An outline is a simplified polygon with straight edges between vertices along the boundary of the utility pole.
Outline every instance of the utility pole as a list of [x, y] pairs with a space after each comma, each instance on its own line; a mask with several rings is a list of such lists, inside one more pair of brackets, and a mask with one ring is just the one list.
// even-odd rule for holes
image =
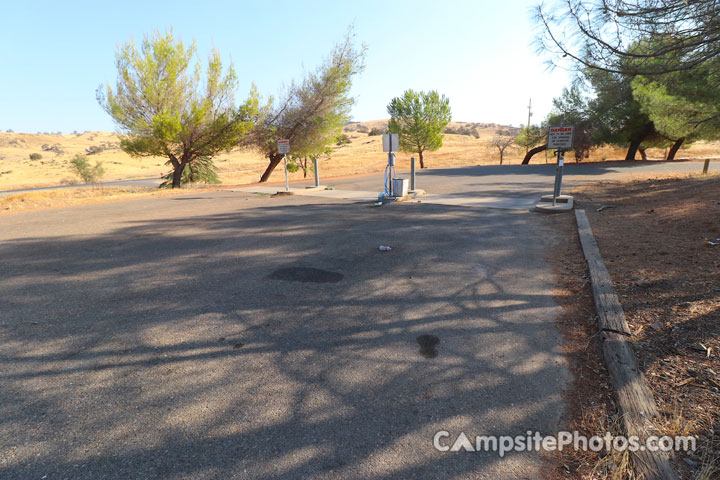
[[[529, 137], [530, 129], [530, 125], [532, 113], [531, 107], [532, 109], [532, 99], [530, 98], [528, 107], [528, 120], [526, 126], [526, 132]], [[529, 145], [526, 145], [526, 156], [527, 154], [529, 149]]]

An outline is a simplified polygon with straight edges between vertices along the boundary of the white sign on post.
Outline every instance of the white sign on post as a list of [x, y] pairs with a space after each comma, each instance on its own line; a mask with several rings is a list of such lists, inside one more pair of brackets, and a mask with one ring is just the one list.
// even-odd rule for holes
[[399, 138], [398, 134], [383, 134], [382, 138], [383, 144], [383, 152], [394, 152], [398, 151]]
[[286, 154], [290, 153], [290, 146], [289, 139], [278, 139], [277, 141], [278, 153], [282, 154]]
[[548, 144], [547, 148], [550, 150], [569, 150], [573, 148], [573, 140], [574, 126], [559, 126], [557, 127], [550, 127], [548, 134]]

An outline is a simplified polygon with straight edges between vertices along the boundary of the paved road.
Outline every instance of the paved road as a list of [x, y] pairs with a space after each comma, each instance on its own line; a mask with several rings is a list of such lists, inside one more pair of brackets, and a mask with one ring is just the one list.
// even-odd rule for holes
[[[555, 165], [547, 164], [530, 165], [483, 166], [418, 170], [417, 179], [417, 188], [425, 189], [429, 194], [456, 195], [471, 197], [506, 197], [538, 199], [540, 195], [552, 193], [555, 173]], [[702, 162], [608, 162], [604, 163], [568, 164], [564, 167], [563, 185], [568, 188], [592, 181], [625, 178], [646, 178], [653, 175], [670, 174], [699, 173], [702, 169]], [[381, 191], [383, 183], [382, 174], [336, 179], [329, 179], [325, 183], [339, 189]], [[398, 175], [409, 179], [409, 171], [398, 169]], [[307, 182], [298, 185], [311, 184]]]
[[[556, 166], [549, 164], [532, 164], [530, 165], [481, 166], [458, 168], [418, 170], [418, 188], [428, 189], [432, 194], [470, 196], [488, 198], [487, 207], [500, 204], [492, 198], [505, 197], [537, 200], [538, 195], [551, 193]], [[683, 161], [663, 162], [651, 161], [649, 162], [613, 162], [578, 164], [568, 163], [565, 167], [564, 183], [569, 186], [593, 180], [634, 177], [643, 178], [653, 174], [686, 173], [699, 173], [702, 169], [702, 161]], [[380, 192], [383, 187], [383, 174], [370, 174], [343, 178], [323, 179], [322, 183], [346, 190]], [[155, 178], [103, 182], [105, 186], [154, 187], [160, 184], [162, 180]], [[60, 186], [18, 190], [0, 191], [0, 196], [43, 190], [70, 189], [78, 186]], [[397, 169], [398, 175], [409, 178], [409, 170]], [[292, 186], [306, 186], [312, 183], [308, 181], [292, 182]]]
[[[162, 182], [162, 180], [157, 178], [145, 178], [143, 179], [122, 180], [102, 182], [104, 186], [129, 187], [158, 187]], [[0, 191], [0, 196], [14, 195], [36, 191], [61, 190], [72, 188], [82, 188], [93, 187], [89, 184], [84, 185], [72, 185], [56, 186], [32, 188]]]
[[[440, 169], [430, 169], [418, 171], [416, 188], [426, 190], [428, 194], [417, 199], [417, 202], [441, 205], [496, 208], [527, 211], [534, 208], [541, 195], [552, 194], [556, 169], [554, 165], [530, 165], [482, 166]], [[673, 162], [615, 162], [584, 164], [567, 164], [564, 170], [563, 182], [564, 190], [592, 181], [625, 178], [646, 178], [654, 175], [699, 173], [702, 168], [702, 162], [677, 161]], [[291, 182], [291, 192], [305, 196], [351, 199], [370, 201], [377, 199], [379, 193], [383, 191], [384, 179], [382, 174], [371, 174], [322, 180], [323, 185], [332, 186], [334, 190], [306, 190], [305, 187], [314, 184], [309, 181]], [[262, 193], [272, 193], [285, 190], [284, 182], [269, 185], [265, 184], [239, 188], [235, 191]], [[397, 169], [397, 177], [409, 178], [409, 171]]]
[[[561, 395], [569, 376], [554, 323], [559, 309], [552, 299], [553, 277], [544, 257], [559, 241], [549, 218], [532, 213], [423, 204], [395, 204], [376, 209], [351, 200], [304, 197], [267, 197], [227, 191], [174, 198], [147, 199], [3, 216], [0, 243], [0, 472], [2, 479], [108, 478], [327, 479], [451, 478], [536, 479], [544, 467], [539, 453], [442, 453], [431, 446], [437, 430], [474, 435], [522, 435], [528, 430], [555, 433], [564, 408]], [[394, 247], [389, 253], [377, 250], [383, 244]]]

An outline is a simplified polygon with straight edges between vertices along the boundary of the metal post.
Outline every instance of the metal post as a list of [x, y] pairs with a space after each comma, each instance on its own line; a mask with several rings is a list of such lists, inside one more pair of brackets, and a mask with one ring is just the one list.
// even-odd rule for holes
[[557, 152], [558, 156], [558, 160], [556, 169], [555, 184], [553, 195], [553, 206], [555, 206], [557, 198], [560, 194], [561, 190], [562, 178], [563, 167], [564, 161], [564, 151], [560, 150]]
[[319, 177], [318, 162], [317, 157], [314, 157], [313, 160], [315, 179], [315, 186], [319, 188], [320, 183], [319, 182]]
[[288, 172], [287, 167], [287, 158], [285, 153], [283, 158], [284, 160], [285, 179], [286, 187], [286, 192], [290, 191], [289, 190]]
[[411, 156], [411, 168], [410, 185], [410, 189], [411, 191], [415, 191], [416, 178], [415, 163], [415, 158]]

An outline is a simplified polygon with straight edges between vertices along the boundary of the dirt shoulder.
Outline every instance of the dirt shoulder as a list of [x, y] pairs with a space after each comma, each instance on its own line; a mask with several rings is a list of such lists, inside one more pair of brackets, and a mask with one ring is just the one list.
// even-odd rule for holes
[[[582, 186], [574, 191], [578, 208], [586, 211], [634, 336], [633, 344], [639, 365], [646, 377], [665, 422], [658, 427], [665, 435], [697, 435], [699, 439], [696, 455], [673, 457], [674, 468], [683, 479], [715, 478], [720, 470], [720, 305], [720, 244], [720, 222], [720, 176], [707, 176], [651, 178], [643, 180], [605, 181]], [[568, 258], [572, 275], [580, 282], [579, 267], [585, 263], [574, 254]], [[586, 292], [582, 291], [577, 303], [586, 305]], [[602, 361], [600, 356], [594, 359], [595, 366]], [[574, 412], [574, 421], [578, 422], [578, 413]], [[585, 413], [589, 406], [580, 406]]]
[[174, 189], [115, 187], [96, 188], [88, 187], [77, 187], [64, 189], [29, 192], [0, 197], [0, 215], [4, 215], [16, 213], [23, 213], [36, 210], [43, 210], [127, 200], [152, 197], [167, 197], [194, 194], [207, 191], [215, 191], [221, 189], [217, 187], [206, 187]]

